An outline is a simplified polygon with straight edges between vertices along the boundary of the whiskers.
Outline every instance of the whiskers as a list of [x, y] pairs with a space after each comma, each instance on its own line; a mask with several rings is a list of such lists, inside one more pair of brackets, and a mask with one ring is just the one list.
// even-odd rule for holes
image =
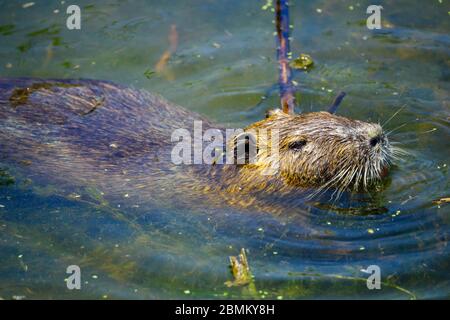
[[[383, 155], [388, 158], [392, 158], [392, 162], [397, 162], [405, 160], [404, 158], [408, 156], [412, 156], [412, 153], [399, 146], [403, 144], [402, 142], [396, 141], [390, 141], [389, 144], [389, 154], [386, 154], [386, 150], [382, 150]], [[389, 131], [385, 134], [387, 138], [391, 138], [395, 136], [394, 132], [404, 127], [411, 122], [406, 122]]]
[[381, 174], [384, 166], [388, 166], [387, 160], [381, 160], [380, 162], [374, 165], [369, 163], [371, 162], [366, 160], [365, 164], [359, 167], [351, 166], [342, 169], [326, 182], [321, 185], [307, 197], [309, 200], [323, 195], [328, 191], [334, 189], [329, 199], [334, 203], [339, 200], [346, 191], [368, 190], [375, 182], [381, 180]]
[[356, 156], [351, 154], [345, 155], [339, 160], [339, 164], [332, 167], [337, 168], [335, 172], [327, 172], [321, 181], [324, 181], [318, 188], [310, 192], [307, 198], [309, 199], [321, 197], [325, 195], [329, 197], [328, 201], [337, 202], [347, 192], [354, 194], [361, 192], [366, 192], [370, 196], [369, 190], [379, 190], [383, 183], [383, 178], [386, 174], [387, 170], [397, 163], [405, 161], [405, 157], [413, 155], [401, 147], [402, 142], [390, 142], [391, 138], [395, 138], [401, 129], [411, 123], [411, 121], [406, 122], [399, 125], [390, 130], [386, 130], [386, 126], [404, 110], [407, 105], [405, 103], [381, 125], [385, 137], [380, 144], [369, 149], [363, 145]]
[[393, 133], [401, 128], [402, 128], [408, 124], [408, 122], [407, 122], [405, 123], [404, 123], [401, 125], [391, 130], [386, 132], [386, 136], [388, 137], [393, 134]]
[[381, 125], [382, 129], [387, 124], [399, 114], [406, 106], [406, 104], [405, 104], [401, 106], [392, 116]]
[[351, 159], [346, 157], [342, 159], [340, 168], [336, 174], [321, 185], [307, 197], [310, 199], [322, 196], [328, 191], [332, 190], [329, 200], [334, 203], [338, 201], [346, 191], [351, 192], [364, 191], [368, 191], [380, 184], [385, 171], [393, 164], [398, 161], [402, 160], [404, 156], [410, 154], [399, 147], [390, 144], [380, 149], [379, 153], [370, 155], [365, 158], [360, 160], [358, 165]]
[[390, 157], [392, 158], [393, 162], [398, 162], [406, 160], [404, 158], [408, 156], [412, 156], [412, 154], [404, 149], [400, 147], [397, 146], [397, 143], [393, 142], [391, 145], [390, 150]]
[[[397, 162], [403, 161], [406, 156], [411, 156], [412, 154], [404, 149], [398, 146], [402, 142], [391, 141], [389, 144], [388, 151], [384, 149], [382, 151], [383, 158], [388, 159], [389, 164]], [[387, 138], [391, 138], [398, 134], [398, 130], [402, 128], [411, 123], [411, 121], [408, 121], [386, 132], [385, 135]], [[400, 107], [388, 120], [383, 123], [382, 128], [387, 124], [399, 114], [406, 106], [406, 104]]]
[[342, 183], [342, 182], [350, 171], [350, 167], [343, 169], [339, 171], [339, 173], [316, 189], [316, 190], [307, 197], [309, 200], [322, 195], [326, 192], [331, 188]]

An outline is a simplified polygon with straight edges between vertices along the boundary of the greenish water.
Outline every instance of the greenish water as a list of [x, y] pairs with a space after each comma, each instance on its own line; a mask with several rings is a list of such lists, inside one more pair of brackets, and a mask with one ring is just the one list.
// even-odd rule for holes
[[[449, 204], [436, 204], [434, 200], [450, 197], [449, 178], [450, 133], [449, 84], [450, 66], [449, 1], [431, 1], [381, 1], [383, 30], [371, 31], [365, 27], [366, 9], [371, 1], [293, 1], [290, 13], [293, 27], [291, 48], [294, 54], [307, 53], [313, 57], [316, 65], [309, 73], [297, 73], [299, 109], [305, 112], [323, 110], [342, 89], [347, 95], [338, 113], [352, 118], [383, 122], [404, 105], [403, 110], [388, 123], [387, 130], [396, 129], [392, 139], [410, 153], [391, 173], [387, 186], [377, 197], [375, 207], [363, 201], [353, 203], [354, 210], [330, 208], [327, 203], [308, 205], [300, 219], [291, 213], [279, 218], [261, 211], [252, 215], [225, 207], [210, 213], [206, 203], [204, 210], [178, 210], [152, 207], [126, 211], [60, 195], [56, 186], [36, 185], [14, 175], [14, 169], [2, 164], [0, 179], [0, 298], [10, 299], [18, 295], [28, 298], [284, 298], [450, 298]], [[66, 5], [58, 1], [36, 1], [32, 7], [22, 8], [23, 2], [0, 1], [0, 73], [2, 77], [91, 78], [109, 80], [159, 93], [168, 99], [230, 127], [241, 127], [263, 118], [265, 110], [279, 104], [276, 91], [260, 104], [261, 98], [277, 81], [273, 13], [261, 8], [267, 1], [155, 1], [80, 1], [83, 28], [79, 31], [65, 29]], [[242, 246], [247, 248], [256, 291], [245, 287], [225, 287], [224, 282], [232, 278], [228, 268], [228, 256], [237, 254]], [[178, 45], [163, 72], [156, 72], [155, 64], [169, 47], [168, 34], [173, 23], [178, 31]], [[381, 266], [382, 290], [368, 290], [362, 270], [373, 264]], [[65, 286], [66, 267], [73, 263], [82, 268], [82, 289], [70, 291]], [[312, 230], [301, 224], [306, 218]]]

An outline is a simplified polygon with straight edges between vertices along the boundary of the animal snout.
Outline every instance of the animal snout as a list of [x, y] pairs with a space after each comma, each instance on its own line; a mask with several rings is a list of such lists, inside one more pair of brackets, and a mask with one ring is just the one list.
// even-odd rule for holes
[[383, 134], [379, 134], [374, 137], [370, 138], [369, 142], [371, 147], [374, 147], [381, 143], [385, 141], [385, 138]]

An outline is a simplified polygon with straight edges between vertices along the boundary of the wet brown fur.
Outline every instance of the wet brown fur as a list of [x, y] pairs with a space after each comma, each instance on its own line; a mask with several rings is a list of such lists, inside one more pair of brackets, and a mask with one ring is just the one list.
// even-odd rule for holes
[[[258, 152], [254, 163], [242, 165], [174, 165], [169, 156], [174, 145], [170, 139], [173, 130], [179, 128], [192, 129], [194, 120], [203, 120], [203, 130], [217, 127], [199, 115], [172, 104], [160, 97], [141, 90], [136, 90], [104, 81], [82, 80], [0, 79], [0, 164], [13, 165], [26, 176], [38, 182], [51, 180], [67, 192], [76, 187], [94, 187], [116, 203], [140, 204], [176, 200], [179, 206], [190, 205], [197, 202], [220, 205], [225, 201], [243, 208], [266, 210], [269, 205], [276, 211], [283, 210], [283, 204], [269, 204], [272, 194], [281, 196], [309, 188], [321, 191], [333, 186], [337, 190], [364, 188], [381, 177], [383, 169], [389, 165], [390, 147], [379, 125], [353, 120], [323, 112], [289, 115], [274, 110], [266, 119], [249, 126], [246, 130], [278, 129], [280, 142], [279, 160], [270, 155], [270, 139], [258, 138]], [[262, 171], [276, 161], [279, 169], [274, 175], [261, 175]], [[374, 147], [370, 144], [373, 138], [380, 139]], [[291, 149], [296, 142], [299, 148]]]

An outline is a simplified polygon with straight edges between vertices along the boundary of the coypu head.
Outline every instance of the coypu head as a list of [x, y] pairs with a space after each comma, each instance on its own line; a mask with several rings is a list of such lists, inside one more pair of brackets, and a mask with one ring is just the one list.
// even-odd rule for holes
[[[316, 188], [319, 192], [331, 188], [341, 192], [345, 190], [366, 190], [385, 175], [390, 164], [394, 151], [380, 125], [347, 118], [335, 115], [330, 112], [316, 112], [301, 114], [289, 115], [278, 109], [269, 113], [266, 119], [249, 126], [245, 131], [256, 135], [256, 155], [253, 162], [247, 163], [242, 167], [244, 173], [257, 172], [257, 167], [278, 167], [277, 173], [273, 176], [292, 186]], [[271, 132], [278, 132], [278, 155], [274, 155], [271, 150], [273, 143], [270, 138], [260, 138], [265, 135], [274, 136]], [[270, 132], [263, 136], [261, 132]]]

